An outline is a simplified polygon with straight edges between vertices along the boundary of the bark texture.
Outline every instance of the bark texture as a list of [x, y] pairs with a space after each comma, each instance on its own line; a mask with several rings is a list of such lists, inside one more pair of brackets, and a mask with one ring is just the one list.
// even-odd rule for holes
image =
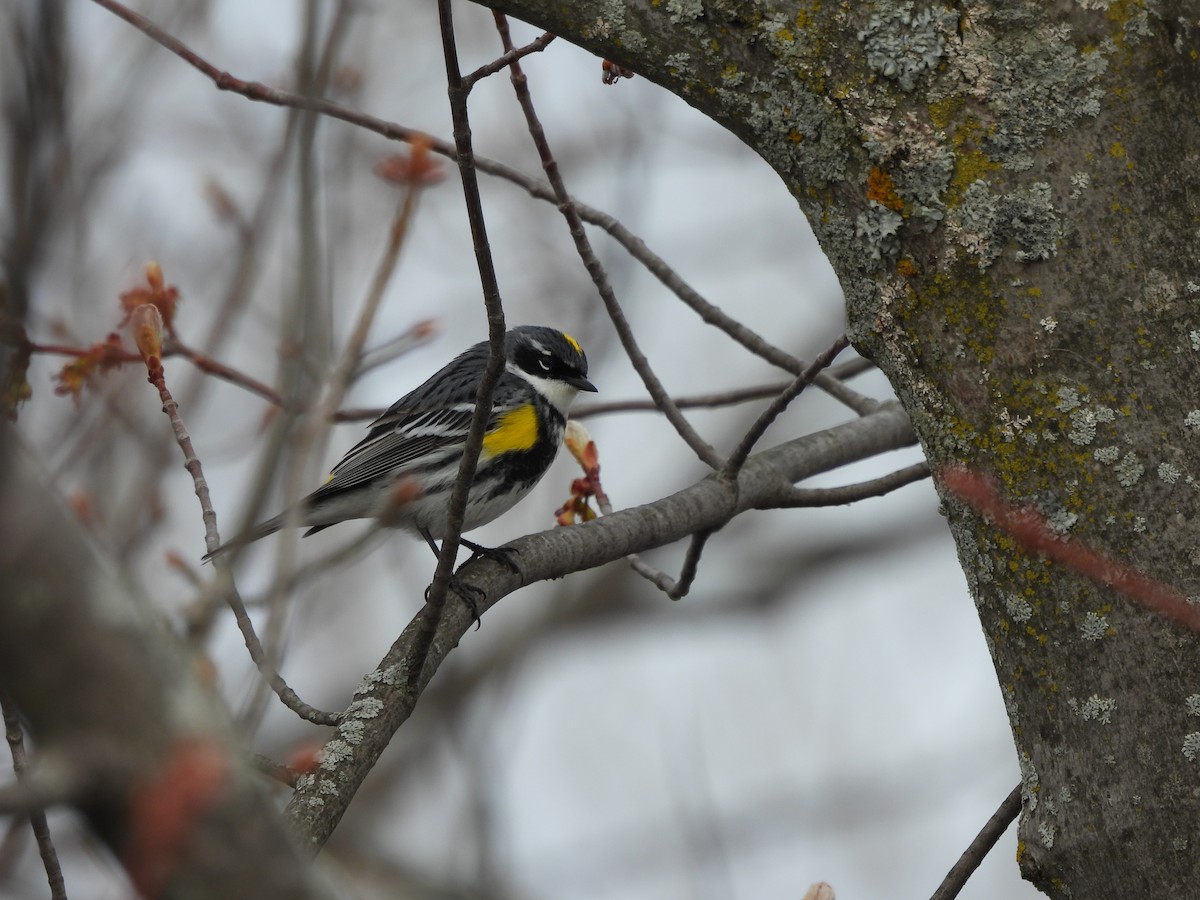
[[[775, 168], [806, 214], [844, 287], [854, 342], [885, 369], [908, 411], [935, 472], [952, 463], [994, 478], [1009, 502], [1035, 507], [1062, 536], [1187, 596], [1200, 595], [1200, 543], [1197, 539], [1200, 411], [1195, 375], [1200, 346], [1200, 9], [1194, 3], [1109, 0], [1038, 2], [613, 2], [550, 3], [518, 0], [491, 4], [657, 81], [737, 134]], [[948, 517], [994, 658], [1025, 777], [1019, 857], [1024, 875], [1053, 897], [1200, 897], [1200, 643], [1196, 635], [1134, 604], [1128, 596], [1049, 561], [956, 501], [947, 500]]]
[[0, 586], [0, 694], [13, 701], [37, 744], [33, 782], [38, 796], [74, 804], [114, 853], [141, 895], [162, 898], [325, 898], [285, 833], [257, 777], [234, 749], [222, 704], [197, 676], [201, 668], [137, 589], [124, 581], [57, 501], [54, 490], [7, 423], [0, 423]]

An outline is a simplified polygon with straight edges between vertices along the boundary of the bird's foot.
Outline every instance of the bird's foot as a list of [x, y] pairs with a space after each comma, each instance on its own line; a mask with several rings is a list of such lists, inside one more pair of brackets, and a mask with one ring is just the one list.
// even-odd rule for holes
[[513, 558], [520, 553], [518, 549], [511, 547], [505, 547], [493, 548], [484, 546], [464, 538], [460, 538], [460, 544], [471, 550], [474, 556], [481, 556], [492, 560], [506, 567], [514, 574], [521, 575], [521, 570]]

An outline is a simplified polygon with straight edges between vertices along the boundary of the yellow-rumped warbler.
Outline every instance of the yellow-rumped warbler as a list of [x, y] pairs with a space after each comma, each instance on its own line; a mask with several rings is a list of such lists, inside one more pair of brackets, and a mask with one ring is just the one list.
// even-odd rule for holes
[[[487, 341], [474, 345], [396, 403], [370, 425], [369, 432], [333, 469], [328, 482], [300, 502], [296, 523], [309, 528], [305, 536], [346, 520], [387, 516], [387, 524], [417, 532], [432, 546], [447, 530], [448, 505], [475, 408], [475, 398], [491, 351]], [[553, 328], [526, 325], [510, 329], [505, 336], [506, 365], [492, 395], [492, 407], [466, 507], [463, 532], [493, 521], [527, 495], [550, 467], [562, 442], [568, 409], [579, 390], [596, 391], [587, 377], [587, 359], [577, 340]], [[261, 523], [218, 548], [208, 558], [270, 534], [289, 523], [286, 512]], [[469, 541], [461, 542], [475, 551], [484, 549]]]

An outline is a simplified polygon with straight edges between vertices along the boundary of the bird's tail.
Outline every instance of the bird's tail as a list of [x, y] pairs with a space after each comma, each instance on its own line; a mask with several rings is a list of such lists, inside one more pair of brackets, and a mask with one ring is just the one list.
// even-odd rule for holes
[[242, 534], [222, 544], [202, 557], [202, 562], [206, 563], [235, 549], [256, 541], [280, 530], [284, 524], [285, 516], [282, 514], [257, 524]]

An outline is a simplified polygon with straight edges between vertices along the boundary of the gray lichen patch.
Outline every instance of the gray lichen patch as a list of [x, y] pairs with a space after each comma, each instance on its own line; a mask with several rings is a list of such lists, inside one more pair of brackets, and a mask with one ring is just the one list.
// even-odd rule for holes
[[1190, 761], [1196, 761], [1200, 756], [1200, 732], [1192, 732], [1184, 736], [1182, 751], [1183, 755]]
[[383, 709], [383, 704], [379, 699], [368, 697], [362, 697], [352, 702], [346, 711], [345, 719], [368, 719], [377, 717]]
[[1063, 227], [1060, 216], [1053, 203], [1050, 184], [1041, 182], [1007, 192], [993, 193], [990, 181], [979, 179], [968, 186], [960, 204], [949, 214], [948, 221], [951, 234], [958, 244], [977, 257], [980, 268], [986, 268], [1012, 245], [1016, 260], [1023, 262], [1050, 259], [1057, 251], [1057, 246], [1063, 235]]
[[1074, 698], [1068, 699], [1068, 707], [1085, 721], [1095, 721], [1101, 724], [1110, 724], [1112, 715], [1116, 708], [1117, 702], [1115, 698], [1105, 698], [1094, 694], [1081, 703]]
[[1109, 623], [1107, 617], [1089, 611], [1085, 616], [1080, 629], [1083, 639], [1090, 642], [1096, 642], [1102, 640], [1109, 632]]
[[1164, 484], [1175, 484], [1182, 475], [1182, 472], [1175, 466], [1170, 463], [1165, 462], [1158, 465], [1157, 470], [1158, 477]]
[[1033, 609], [1029, 602], [1020, 596], [1015, 595], [1011, 595], [1005, 599], [1006, 610], [1015, 623], [1025, 623], [1032, 617]]
[[1119, 483], [1124, 487], [1129, 488], [1137, 484], [1145, 470], [1135, 453], [1129, 451], [1115, 467]]
[[871, 15], [865, 28], [859, 31], [857, 36], [864, 49], [868, 67], [877, 74], [896, 83], [901, 90], [909, 92], [914, 90], [922, 74], [934, 70], [946, 54], [947, 39], [957, 27], [958, 15], [944, 7], [933, 5], [914, 9], [913, 2], [904, 2], [879, 11]]
[[[1000, 4], [992, 13], [977, 7], [972, 13], [970, 28], [964, 30], [962, 40], [948, 44], [951, 71], [962, 81], [959, 87], [986, 104], [994, 121], [987, 130], [982, 149], [1008, 169], [1019, 172], [1032, 167], [1034, 156], [1050, 134], [1062, 132], [1083, 117], [1097, 116], [1104, 93], [1099, 81], [1107, 68], [1107, 56], [1115, 49], [1109, 40], [1099, 47], [1080, 49], [1068, 25], [1046, 23], [1040, 4]], [[995, 28], [991, 25], [1015, 23], [1028, 28]]]
[[866, 252], [871, 259], [878, 262], [894, 260], [899, 252], [898, 231], [904, 219], [900, 214], [874, 201], [870, 201], [864, 211], [859, 213], [856, 222], [856, 235], [861, 241]]
[[671, 23], [676, 25], [697, 20], [704, 16], [703, 0], [667, 0], [667, 8]]
[[828, 100], [809, 91], [786, 70], [781, 70], [770, 81], [755, 77], [746, 82], [738, 81], [737, 89], [720, 87], [715, 92], [725, 106], [742, 109], [738, 117], [753, 131], [755, 149], [777, 171], [802, 173], [806, 182], [819, 186], [842, 180], [846, 173], [846, 144], [848, 137], [843, 120], [834, 114]]

